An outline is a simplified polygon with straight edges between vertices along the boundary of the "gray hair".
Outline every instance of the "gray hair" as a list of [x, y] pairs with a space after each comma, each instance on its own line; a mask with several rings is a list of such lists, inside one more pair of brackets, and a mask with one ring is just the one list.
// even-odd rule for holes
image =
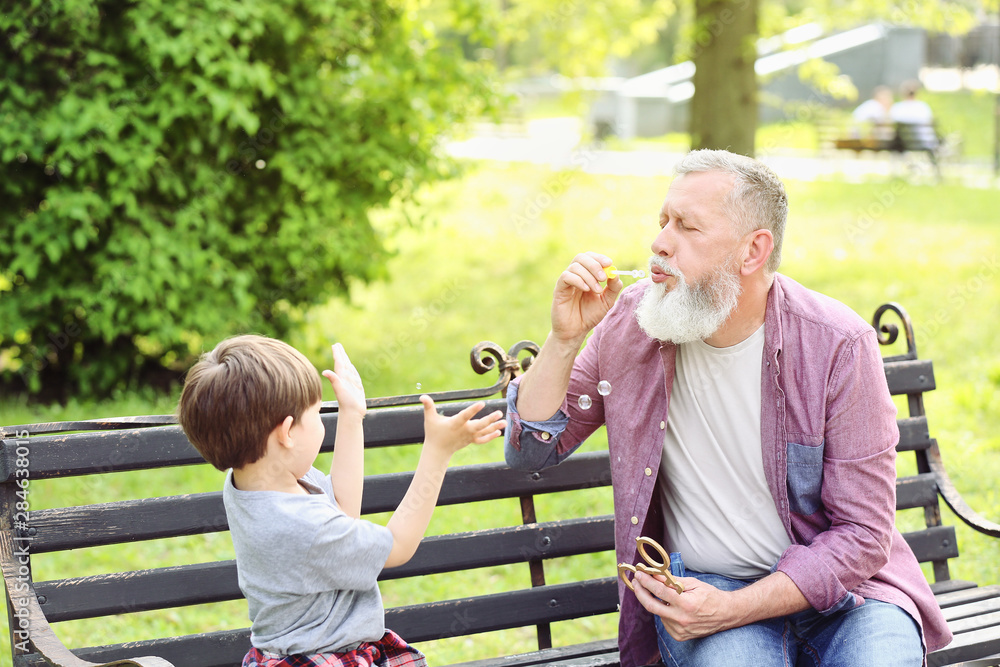
[[775, 247], [765, 265], [765, 273], [772, 276], [780, 266], [783, 234], [787, 218], [788, 202], [783, 183], [771, 169], [758, 160], [723, 150], [702, 149], [689, 152], [676, 166], [677, 175], [707, 172], [721, 172], [734, 176], [734, 185], [722, 204], [733, 223], [737, 239], [759, 229], [771, 231]]

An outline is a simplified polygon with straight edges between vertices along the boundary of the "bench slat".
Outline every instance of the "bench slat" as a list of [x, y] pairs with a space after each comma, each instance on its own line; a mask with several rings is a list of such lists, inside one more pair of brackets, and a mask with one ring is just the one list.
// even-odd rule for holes
[[916, 393], [934, 390], [936, 386], [932, 362], [932, 360], [906, 360], [892, 361], [884, 363], [884, 370], [891, 395], [896, 395]]
[[500, 657], [452, 664], [448, 667], [534, 667], [540, 665], [549, 665], [566, 664], [565, 661], [569, 660], [576, 665], [580, 660], [601, 659], [606, 661], [598, 664], [618, 665], [618, 640], [613, 638], [580, 644]]
[[[170, 425], [100, 432], [37, 436], [30, 438], [29, 474], [31, 480], [158, 468], [205, 463], [178, 425]], [[372, 410], [365, 417], [364, 426], [366, 447], [378, 447], [420, 442], [423, 438], [423, 410], [422, 405]], [[3, 445], [4, 464], [0, 469], [8, 473], [0, 482], [9, 482], [15, 469], [16, 443], [15, 439], [5, 439]], [[320, 451], [332, 451], [335, 440], [337, 413], [326, 413], [321, 416], [327, 432]], [[439, 408], [446, 414], [454, 414], [473, 402], [444, 403]], [[481, 414], [506, 407], [503, 399], [488, 400]]]
[[994, 612], [983, 613], [978, 616], [971, 617], [949, 622], [949, 627], [954, 634], [964, 633], [981, 629], [1000, 626], [1000, 611], [992, 611]]
[[941, 608], [945, 609], [952, 606], [961, 605], [984, 600], [1000, 596], [1000, 585], [977, 586], [971, 584], [963, 589], [936, 594], [935, 598]]
[[[50, 622], [55, 622], [239, 599], [242, 595], [238, 583], [235, 560], [214, 562], [34, 583], [36, 593], [47, 601], [41, 606]], [[424, 538], [412, 559], [401, 567], [384, 570], [379, 579], [386, 580], [516, 563], [538, 558], [555, 558], [610, 550], [614, 548], [613, 515], [582, 518]]]
[[936, 581], [930, 584], [931, 590], [935, 595], [939, 605], [943, 607], [942, 598], [946, 595], [951, 593], [968, 589], [974, 589], [978, 585], [974, 582], [956, 579], [945, 579], [940, 581]]
[[949, 645], [938, 651], [928, 655], [928, 667], [940, 667], [991, 656], [1000, 652], [1000, 632], [995, 628], [985, 628], [957, 634]]
[[[220, 491], [200, 494], [113, 502], [86, 506], [33, 511], [30, 515], [30, 527], [36, 531], [31, 547], [33, 553], [38, 553], [227, 530], [228, 526]], [[501, 463], [460, 466], [448, 470], [437, 505], [449, 505], [566, 491], [610, 485], [610, 471], [607, 451], [578, 454], [557, 467], [536, 473], [509, 469]], [[394, 510], [401, 500], [412, 478], [412, 472], [373, 476], [366, 478], [362, 513], [371, 514]]]
[[546, 586], [468, 598], [423, 604], [386, 610], [386, 625], [411, 642], [427, 641], [458, 635], [464, 635], [555, 622], [599, 614], [616, 612], [618, 603], [617, 576], [564, 584]]
[[[104, 646], [74, 649], [73, 653], [82, 659], [98, 663], [150, 655], [161, 657], [178, 667], [193, 665], [200, 667], [239, 667], [244, 656], [251, 646], [249, 628], [238, 630], [230, 630]], [[18, 657], [14, 667], [49, 667], [48, 663], [36, 653]]]
[[997, 597], [981, 600], [960, 605], [952, 606], [942, 610], [946, 619], [950, 625], [952, 621], [958, 621], [972, 617], [1000, 611], [1000, 592]]
[[937, 479], [933, 473], [924, 473], [908, 477], [897, 479], [896, 488], [896, 511], [907, 509], [937, 505]]
[[936, 526], [924, 530], [904, 533], [903, 535], [910, 547], [919, 562], [927, 562], [957, 557], [958, 551], [954, 526]]
[[[386, 610], [386, 625], [412, 643], [447, 637], [553, 622], [597, 614], [615, 612], [617, 608], [617, 578], [610, 577], [577, 583], [546, 586], [490, 595], [417, 605]], [[232, 667], [238, 664], [249, 647], [249, 629], [243, 629], [123, 644], [118, 646], [81, 649], [73, 651], [83, 659], [102, 662], [138, 655], [157, 655], [179, 666], [196, 664], [200, 667]], [[26, 667], [45, 667], [46, 663], [39, 658], [29, 658], [22, 663]]]
[[900, 434], [900, 440], [896, 447], [897, 452], [908, 451], [926, 450], [931, 446], [931, 442], [926, 416], [912, 417], [896, 419]]

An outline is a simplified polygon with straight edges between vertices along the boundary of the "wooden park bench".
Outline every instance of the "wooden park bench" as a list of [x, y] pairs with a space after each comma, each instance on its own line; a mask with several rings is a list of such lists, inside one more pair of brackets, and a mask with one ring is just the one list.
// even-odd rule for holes
[[[228, 530], [220, 491], [30, 511], [31, 484], [57, 482], [73, 476], [103, 476], [129, 471], [205, 464], [170, 416], [4, 427], [0, 465], [3, 516], [0, 528], [0, 560], [6, 585], [14, 666], [138, 665], [144, 667], [237, 665], [249, 647], [249, 628], [67, 649], [59, 639], [59, 622], [176, 608], [241, 598], [234, 560], [202, 562], [202, 553], [190, 553], [190, 562], [178, 566], [40, 581], [32, 576], [48, 553], [104, 545], [127, 551], [133, 542]], [[607, 450], [578, 453], [557, 467], [534, 473], [510, 470], [500, 462], [453, 467], [447, 474], [439, 505], [462, 505], [488, 500], [490, 507], [516, 503], [513, 525], [426, 537], [412, 561], [382, 574], [388, 580], [495, 567], [523, 569], [524, 585], [519, 589], [483, 593], [475, 586], [449, 588], [448, 598], [388, 607], [385, 623], [413, 643], [513, 628], [530, 628], [539, 650], [466, 663], [462, 667], [550, 665], [618, 665], [614, 634], [576, 645], [552, 647], [552, 624], [617, 612], [612, 515], [541, 516], [542, 495], [592, 493], [611, 484]], [[950, 646], [930, 656], [930, 665], [950, 664], [1000, 654], [1000, 587], [951, 579], [948, 561], [959, 556], [954, 526], [943, 525], [938, 495], [972, 528], [997, 538], [1000, 527], [970, 511], [948, 479], [937, 441], [930, 437], [922, 397], [936, 385], [931, 361], [918, 359], [908, 316], [892, 303], [878, 309], [874, 321], [884, 345], [898, 336], [897, 326], [880, 323], [885, 311], [897, 312], [904, 325], [908, 353], [884, 359], [891, 393], [908, 397], [909, 413], [900, 417], [899, 453], [916, 455], [918, 474], [897, 481], [897, 510], [922, 513], [924, 528], [905, 535], [920, 561], [932, 563], [935, 592], [957, 638]], [[373, 399], [365, 424], [366, 447], [391, 447], [422, 441], [422, 410], [413, 396]], [[437, 394], [450, 414], [479, 397], [489, 397], [487, 411], [505, 406], [497, 396], [538, 349], [525, 341], [506, 352], [491, 342], [474, 347], [472, 361], [479, 372], [499, 370], [500, 379], [490, 388]], [[363, 513], [370, 514], [394, 510], [408, 484], [412, 473], [371, 474], [366, 478]], [[602, 553], [608, 567], [590, 568], [572, 580], [553, 583], [553, 570], [565, 556]], [[336, 404], [325, 404], [326, 452], [333, 448]]]
[[821, 148], [826, 147], [838, 150], [849, 150], [860, 156], [864, 152], [925, 155], [939, 180], [941, 176], [940, 162], [947, 157], [958, 154], [960, 139], [957, 135], [942, 135], [934, 125], [899, 123], [887, 127], [877, 128], [874, 133], [861, 136], [842, 127], [827, 122], [821, 124], [818, 130]]

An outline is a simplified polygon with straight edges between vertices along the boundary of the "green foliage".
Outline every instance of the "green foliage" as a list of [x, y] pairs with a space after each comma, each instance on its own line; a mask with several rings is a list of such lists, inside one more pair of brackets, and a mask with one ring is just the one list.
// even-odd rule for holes
[[206, 339], [249, 330], [283, 337], [301, 321], [303, 308], [343, 293], [354, 279], [365, 283], [382, 275], [388, 251], [369, 219], [370, 212], [454, 172], [434, 146], [440, 133], [499, 102], [488, 62], [465, 59], [459, 39], [484, 41], [476, 2], [457, 2], [435, 13], [438, 23], [425, 21], [418, 4], [385, 0], [352, 0], [333, 3], [212, 0], [63, 0], [7, 1], [0, 16], [0, 197], [4, 202], [0, 257], [0, 380], [16, 382], [19, 375], [33, 391], [63, 381], [83, 392], [103, 392], [138, 378], [145, 368], [184, 368]]
[[516, 0], [497, 4], [495, 19], [499, 36], [499, 61], [518, 74], [542, 74], [554, 72], [571, 77], [604, 76], [610, 58], [627, 56], [640, 46], [655, 41], [660, 30], [675, 10], [675, 0], [608, 0], [596, 3], [583, 0]]

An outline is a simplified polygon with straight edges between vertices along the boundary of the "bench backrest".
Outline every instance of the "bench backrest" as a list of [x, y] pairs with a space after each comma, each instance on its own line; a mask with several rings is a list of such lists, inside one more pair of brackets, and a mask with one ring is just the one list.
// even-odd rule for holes
[[[171, 567], [36, 582], [31, 573], [36, 558], [50, 552], [223, 531], [228, 529], [220, 491], [23, 512], [20, 482], [205, 464], [177, 425], [165, 424], [82, 433], [20, 436], [8, 431], [0, 453], [0, 554], [8, 591], [8, 609], [13, 631], [18, 628], [19, 614], [27, 613], [34, 643], [46, 642], [45, 624], [240, 599], [235, 561], [197, 562]], [[616, 571], [593, 572], [585, 583], [547, 584], [545, 564], [549, 559], [614, 550], [613, 516], [536, 517], [535, 497], [611, 485], [607, 451], [576, 454], [558, 467], [535, 473], [512, 471], [500, 462], [457, 467], [448, 470], [438, 505], [517, 500], [521, 511], [519, 524], [426, 538], [409, 564], [382, 573], [385, 580], [496, 566], [525, 567], [530, 587], [486, 595], [471, 594], [446, 600], [387, 608], [386, 624], [413, 642], [535, 625], [539, 648], [551, 646], [551, 623], [617, 611]], [[958, 555], [954, 527], [941, 525], [936, 482], [927, 459], [937, 451], [923, 409], [923, 393], [935, 388], [931, 361], [917, 359], [906, 314], [900, 311], [911, 346], [909, 354], [885, 359], [885, 372], [893, 395], [907, 395], [909, 415], [899, 415], [900, 451], [916, 453], [918, 473], [897, 482], [897, 509], [923, 509], [926, 528], [904, 535], [921, 562], [932, 562], [937, 582], [949, 580], [947, 559]], [[77, 651], [82, 658], [100, 662], [140, 655], [158, 655], [176, 664], [223, 665], [238, 664], [249, 645], [249, 630], [232, 630]], [[393, 447], [423, 441], [422, 409], [418, 404], [372, 409], [365, 421], [366, 448]], [[370, 475], [365, 483], [364, 515], [393, 511], [403, 496], [412, 472]], [[327, 436], [321, 451], [333, 450], [337, 413], [323, 413]], [[37, 653], [14, 651], [16, 666], [46, 664]], [[447, 413], [455, 413], [470, 402], [446, 403]], [[881, 334], [884, 344], [896, 339], [889, 324]], [[489, 400], [486, 410], [504, 409], [503, 399]]]
[[[18, 426], [5, 432], [0, 453], [0, 554], [8, 590], [8, 613], [15, 632], [22, 613], [35, 647], [53, 642], [46, 625], [52, 623], [241, 599], [234, 560], [199, 562], [205, 555], [192, 554], [190, 564], [65, 579], [36, 580], [32, 575], [48, 553], [100, 546], [168, 539], [229, 530], [220, 491], [29, 511], [17, 494], [39, 481], [206, 464], [170, 416], [99, 422], [100, 431], [25, 435]], [[523, 567], [528, 588], [486, 595], [460, 596], [465, 591], [455, 590], [455, 599], [387, 608], [386, 624], [412, 642], [536, 625], [540, 648], [551, 646], [550, 623], [617, 610], [617, 593], [613, 570], [583, 585], [546, 585], [543, 560], [613, 550], [613, 520], [610, 515], [561, 517], [539, 522], [533, 499], [538, 494], [557, 494], [610, 485], [607, 452], [583, 454], [557, 468], [539, 473], [512, 471], [500, 462], [454, 467], [447, 472], [438, 505], [499, 501], [516, 502], [520, 519], [515, 525], [428, 537], [408, 564], [383, 572], [382, 581], [499, 566]], [[238, 665], [249, 645], [249, 629], [209, 633], [74, 651], [82, 658], [97, 662], [146, 655], [160, 656], [177, 665]], [[423, 441], [422, 407], [410, 396], [371, 400], [365, 423], [366, 448], [393, 448]], [[412, 471], [367, 476], [362, 513], [369, 515], [395, 510], [409, 484]], [[522, 343], [500, 358], [501, 379], [492, 389], [436, 394], [436, 400], [497, 393], [506, 387], [521, 351], [538, 352], [535, 345]], [[16, 666], [46, 664], [37, 652], [23, 653], [25, 636], [12, 636]], [[334, 404], [324, 405], [326, 436], [321, 451], [333, 450], [337, 416]], [[440, 405], [450, 415], [474, 401], [460, 400]], [[44, 424], [40, 430], [81, 429], [89, 424]], [[506, 408], [504, 400], [492, 397], [483, 411]], [[483, 351], [482, 344], [473, 350], [473, 363]]]
[[883, 323], [881, 318], [890, 312], [901, 321], [907, 349], [906, 353], [882, 359], [891, 395], [906, 397], [906, 409], [900, 411], [897, 421], [900, 433], [897, 451], [901, 459], [910, 451], [915, 459], [915, 474], [897, 478], [897, 516], [900, 511], [922, 512], [924, 528], [902, 533], [920, 563], [932, 563], [935, 593], [947, 591], [951, 581], [947, 559], [959, 556], [954, 525], [943, 525], [939, 501], [941, 479], [935, 471], [940, 469], [940, 453], [936, 439], [931, 437], [924, 402], [924, 394], [935, 389], [936, 385], [932, 361], [918, 358], [912, 324], [907, 312], [897, 304], [891, 303], [879, 307], [872, 319], [882, 345], [892, 345], [900, 333], [899, 326], [892, 322]]

